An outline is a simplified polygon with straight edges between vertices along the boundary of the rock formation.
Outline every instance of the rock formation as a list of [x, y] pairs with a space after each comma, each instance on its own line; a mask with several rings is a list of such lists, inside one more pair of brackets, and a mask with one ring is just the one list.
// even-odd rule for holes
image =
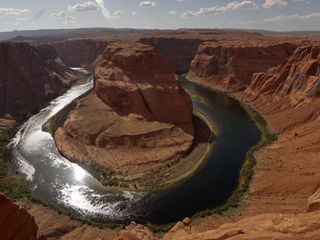
[[9, 114], [18, 118], [36, 109], [40, 105], [58, 95], [60, 91], [69, 86], [72, 82], [76, 80], [76, 74], [64, 65], [52, 47], [44, 45], [33, 46], [26, 43], [16, 43], [2, 42], [0, 45], [0, 115]]
[[193, 142], [192, 105], [190, 97], [183, 89], [180, 82], [170, 70], [168, 65], [152, 47], [134, 42], [117, 42], [109, 45], [96, 63], [95, 74], [95, 93], [88, 96], [79, 101], [75, 110], [70, 113], [63, 127], [56, 132], [56, 142], [60, 151], [68, 158], [89, 166], [93, 165], [129, 178], [138, 178], [167, 166], [178, 160], [183, 156], [188, 153]]
[[193, 239], [202, 240], [246, 240], [250, 239], [261, 240], [266, 239], [270, 240], [283, 239], [292, 239], [296, 240], [303, 239], [317, 239], [320, 233], [319, 226], [320, 228], [319, 213], [299, 214], [300, 215], [271, 213], [269, 214], [261, 214], [256, 216], [248, 217], [234, 223], [229, 223], [223, 224], [217, 227], [212, 227], [212, 229], [204, 231], [198, 231], [187, 226], [181, 222], [178, 222], [173, 229], [168, 232], [163, 238], [163, 240], [195, 240]]
[[204, 80], [209, 82], [213, 85], [220, 86], [228, 90], [242, 90], [250, 84], [253, 73], [265, 71], [271, 67], [276, 66], [293, 53], [295, 46], [291, 44], [287, 43], [278, 44], [261, 42], [246, 42], [242, 41], [233, 43], [233, 42], [224, 43], [212, 41], [201, 43], [197, 54], [191, 64], [188, 78], [198, 80]]
[[204, 40], [198, 39], [185, 39], [181, 38], [163, 37], [153, 37], [151, 38], [141, 38], [139, 42], [153, 46], [160, 54], [169, 64], [172, 70], [177, 73], [183, 73], [188, 72], [191, 62], [196, 54], [199, 46]]
[[142, 240], [155, 240], [157, 239], [151, 231], [147, 228], [134, 222], [132, 222], [132, 223], [119, 233], [117, 238], [113, 239], [116, 240], [129, 240], [133, 239]]
[[257, 73], [253, 75], [253, 79], [248, 90], [252, 94], [256, 95], [260, 94], [267, 95], [271, 93], [274, 94], [284, 96], [290, 95], [295, 101], [299, 101], [308, 98], [319, 96], [320, 92], [320, 46], [305, 46], [297, 49], [292, 56], [277, 67], [270, 69], [265, 73]]
[[67, 66], [74, 67], [87, 67], [91, 68], [91, 65], [96, 59], [104, 50], [109, 42], [103, 40], [85, 39], [80, 39], [78, 40], [71, 40], [59, 42], [52, 43], [50, 44], [56, 51], [58, 55]]
[[0, 192], [0, 239], [7, 240], [37, 240], [38, 236], [37, 237], [38, 228], [33, 217], [24, 209], [13, 203]]

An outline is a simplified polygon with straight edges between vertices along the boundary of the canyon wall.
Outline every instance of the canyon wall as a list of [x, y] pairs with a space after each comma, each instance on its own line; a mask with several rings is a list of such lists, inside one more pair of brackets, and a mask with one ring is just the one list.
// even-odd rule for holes
[[71, 40], [59, 42], [52, 43], [50, 44], [56, 51], [58, 55], [67, 66], [72, 67], [83, 67], [91, 69], [94, 66], [91, 66], [98, 56], [103, 52], [109, 42], [105, 40], [85, 39], [80, 39], [78, 40]]
[[177, 73], [184, 73], [189, 71], [190, 64], [197, 52], [199, 45], [204, 41], [200, 39], [192, 39], [161, 37], [154, 37], [152, 38], [141, 38], [139, 42], [153, 46], [160, 54], [169, 64], [172, 70]]
[[96, 62], [95, 73], [95, 84], [94, 93], [78, 101], [76, 109], [70, 113], [63, 127], [56, 132], [56, 142], [59, 149], [67, 158], [89, 166], [96, 165], [108, 171], [115, 172], [121, 177], [135, 179], [151, 173], [176, 161], [189, 152], [192, 144], [194, 132], [192, 120], [192, 103], [190, 97], [183, 89], [179, 80], [170, 69], [168, 65], [158, 53], [150, 46], [135, 42], [115, 42], [110, 44]]
[[65, 66], [52, 47], [44, 45], [33, 46], [26, 43], [14, 43], [2, 42], [0, 45], [0, 115], [9, 114], [18, 118], [27, 114], [36, 109], [41, 104], [59, 95], [60, 91], [67, 87], [76, 80], [76, 75], [74, 71]]
[[4, 195], [0, 192], [0, 239], [7, 240], [37, 240], [38, 238], [37, 234], [38, 228], [33, 217], [24, 209], [13, 203]]
[[213, 86], [219, 86], [227, 90], [243, 90], [250, 84], [253, 73], [266, 71], [271, 67], [276, 66], [292, 54], [296, 47], [292, 44], [288, 43], [282, 43], [278, 44], [261, 42], [247, 42], [243, 41], [233, 42], [217, 42], [209, 41], [201, 44], [197, 53], [191, 64], [188, 78], [200, 81], [204, 80], [208, 82]]
[[305, 46], [297, 49], [292, 56], [277, 67], [270, 69], [266, 72], [260, 73], [255, 73], [253, 76], [252, 81], [247, 91], [249, 93], [256, 96], [259, 95], [264, 95], [273, 94], [281, 96], [289, 96], [297, 102], [319, 96], [320, 92], [320, 46]]

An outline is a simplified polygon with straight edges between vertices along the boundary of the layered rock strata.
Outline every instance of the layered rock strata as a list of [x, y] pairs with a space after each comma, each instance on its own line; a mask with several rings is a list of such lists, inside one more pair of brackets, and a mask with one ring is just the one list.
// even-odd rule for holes
[[56, 51], [58, 55], [67, 66], [74, 67], [84, 67], [90, 69], [94, 67], [92, 65], [98, 56], [103, 52], [109, 42], [104, 40], [86, 39], [79, 39], [77, 40], [71, 40], [59, 42], [52, 43], [50, 44]]
[[145, 44], [152, 45], [169, 64], [172, 70], [177, 73], [183, 73], [188, 72], [191, 62], [196, 54], [199, 46], [204, 40], [198, 39], [187, 39], [181, 38], [159, 37], [154, 37], [150, 38], [141, 38], [140, 41]]
[[249, 89], [246, 91], [254, 95], [265, 95], [272, 94], [280, 96], [289, 96], [297, 102], [299, 102], [304, 99], [308, 99], [318, 97], [320, 93], [320, 46], [305, 46], [297, 49], [292, 56], [277, 67], [269, 69], [267, 72], [257, 73], [254, 74]]
[[190, 97], [183, 89], [179, 81], [166, 63], [152, 47], [134, 42], [116, 42], [109, 45], [97, 62], [95, 70], [95, 82], [94, 93], [78, 101], [77, 107], [70, 113], [62, 128], [56, 132], [56, 142], [59, 149], [67, 158], [88, 166], [95, 166], [114, 173], [115, 178], [140, 179], [145, 175], [173, 163], [189, 152], [192, 145], [194, 132], [192, 120], [192, 105]]
[[76, 80], [76, 73], [66, 66], [57, 55], [55, 51], [52, 47], [44, 45], [30, 45], [27, 43], [16, 43], [2, 42], [0, 45], [0, 115], [9, 114], [15, 117], [20, 117], [30, 113], [43, 103], [59, 95], [62, 90], [67, 87]]
[[202, 80], [207, 81], [213, 86], [218, 86], [228, 90], [244, 90], [251, 82], [252, 75], [257, 72], [263, 72], [279, 64], [292, 54], [296, 47], [289, 43], [283, 43], [279, 44], [260, 42], [246, 42], [242, 41], [238, 42], [230, 42], [224, 43], [213, 41], [209, 41], [201, 44], [197, 53], [197, 54], [191, 64], [188, 78], [200, 81]]
[[16, 240], [37, 240], [38, 238], [37, 234], [38, 228], [33, 217], [24, 209], [13, 203], [4, 195], [0, 192], [0, 239], [7, 240], [5, 239]]

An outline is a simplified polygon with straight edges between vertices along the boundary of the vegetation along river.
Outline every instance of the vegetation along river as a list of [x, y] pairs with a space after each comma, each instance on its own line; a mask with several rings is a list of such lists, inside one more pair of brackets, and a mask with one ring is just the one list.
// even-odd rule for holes
[[247, 152], [250, 148], [258, 143], [260, 134], [254, 123], [238, 102], [224, 94], [211, 91], [194, 83], [183, 81], [183, 85], [185, 89], [199, 96], [193, 98], [193, 105], [194, 109], [203, 113], [219, 129], [218, 134], [213, 141], [213, 150], [209, 153], [207, 161], [190, 177], [166, 190], [151, 193], [147, 192], [124, 191], [116, 190], [103, 186], [85, 170], [61, 156], [58, 152], [53, 139], [49, 133], [42, 131], [42, 125], [51, 117], [75, 99], [91, 89], [93, 86], [92, 77], [85, 84], [73, 87], [63, 95], [54, 100], [45, 108], [25, 122], [21, 127], [10, 144], [10, 148], [13, 158], [13, 169], [32, 182], [33, 193], [60, 209], [92, 221], [106, 223], [126, 223], [132, 220], [139, 222], [148, 222], [162, 224], [176, 221], [200, 211], [222, 205], [231, 195], [238, 184], [240, 171]]

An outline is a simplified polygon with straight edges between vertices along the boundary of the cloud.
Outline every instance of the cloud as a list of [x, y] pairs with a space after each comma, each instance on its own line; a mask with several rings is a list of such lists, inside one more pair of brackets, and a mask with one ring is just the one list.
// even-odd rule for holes
[[156, 4], [156, 2], [152, 1], [142, 1], [142, 3], [141, 1], [139, 5], [142, 7], [154, 7]]
[[97, 6], [96, 2], [87, 1], [87, 2], [82, 3], [78, 3], [72, 6], [70, 5], [68, 6], [68, 10], [69, 12], [82, 11], [95, 11], [99, 9], [98, 4]]
[[305, 15], [279, 15], [275, 17], [271, 18], [264, 19], [263, 22], [280, 22], [295, 21], [299, 20], [301, 21], [313, 19], [318, 18], [320, 18], [320, 12], [315, 12]]
[[175, 0], [178, 2], [185, 2], [187, 0]]
[[139, 14], [136, 12], [132, 12], [132, 16], [137, 16]]
[[95, 0], [101, 11], [103, 15], [106, 19], [108, 19], [112, 18], [110, 15], [110, 13], [108, 9], [106, 8], [103, 0]]
[[0, 8], [0, 15], [5, 15], [18, 16], [31, 13], [32, 12], [28, 9], [23, 9], [7, 8]]
[[127, 12], [120, 10], [118, 10], [114, 12], [110, 15], [109, 19], [120, 19], [120, 17], [127, 14]]
[[64, 22], [62, 23], [66, 24], [70, 23], [73, 24], [77, 24], [76, 19], [73, 17], [69, 15], [67, 15], [67, 13], [63, 11], [62, 11], [55, 13], [51, 14], [51, 16], [50, 17], [54, 19], [64, 19]]
[[226, 11], [245, 10], [256, 10], [260, 8], [252, 1], [246, 0], [244, 1], [237, 1], [231, 2], [226, 5], [218, 7], [219, 6], [215, 6], [207, 8], [201, 8], [197, 11], [187, 11], [181, 14], [181, 17], [186, 18], [201, 16], [205, 16], [222, 14], [226, 12]]
[[61, 12], [51, 14], [51, 16], [49, 17], [54, 18], [65, 18], [66, 17], [66, 13], [63, 11], [59, 11]]
[[179, 11], [173, 10], [172, 10], [167, 13], [170, 15], [178, 15], [179, 13]]
[[287, 1], [283, 0], [265, 0], [265, 2], [262, 6], [265, 8], [280, 8], [285, 6], [289, 3]]
[[247, 0], [243, 1], [235, 1], [228, 4], [224, 7], [226, 11], [227, 10], [254, 10], [258, 9], [258, 6], [252, 1]]

